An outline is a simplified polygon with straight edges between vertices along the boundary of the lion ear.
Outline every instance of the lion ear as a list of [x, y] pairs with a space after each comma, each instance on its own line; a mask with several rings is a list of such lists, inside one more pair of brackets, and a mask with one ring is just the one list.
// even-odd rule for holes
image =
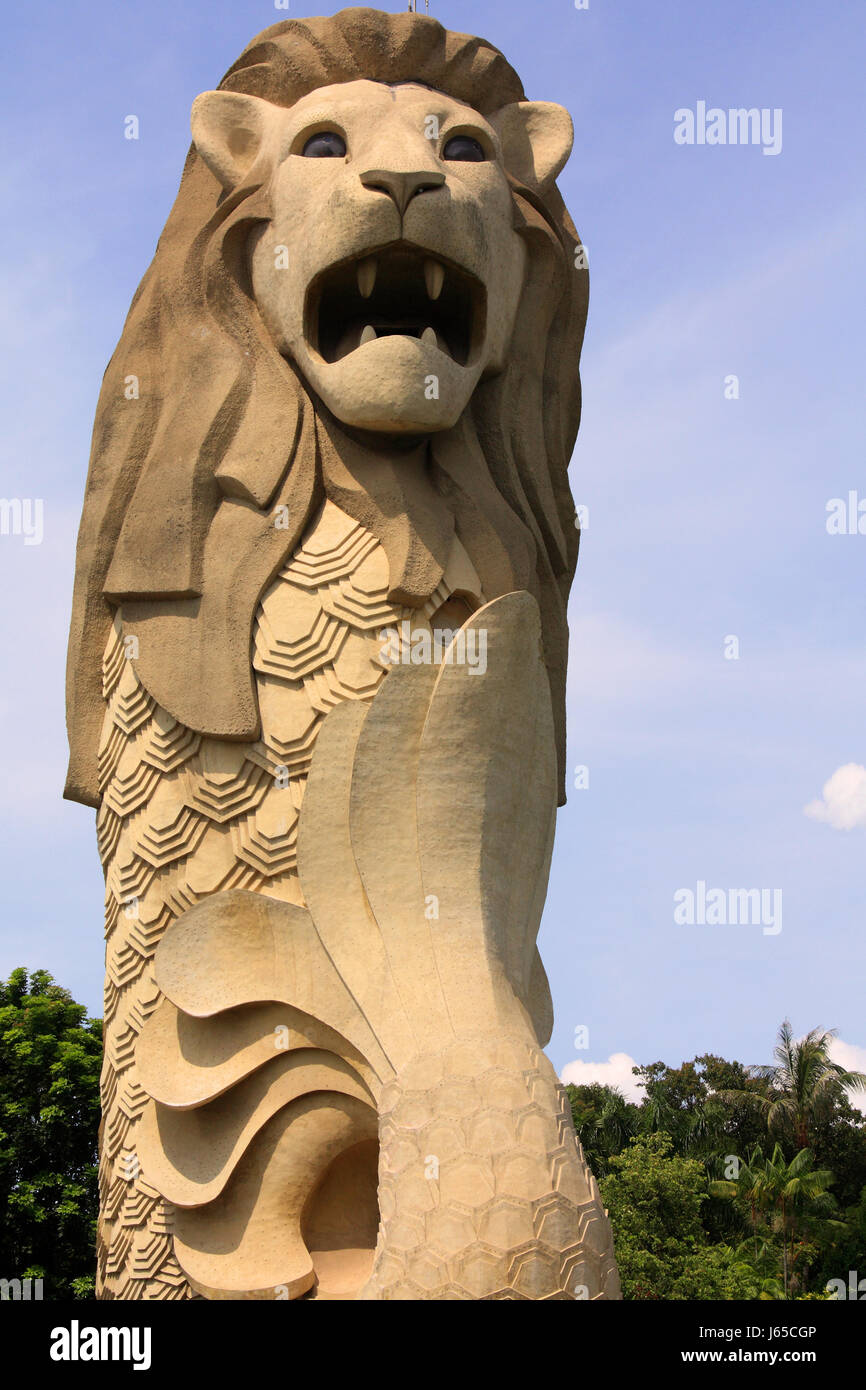
[[571, 117], [565, 108], [555, 103], [523, 101], [502, 107], [490, 120], [499, 137], [506, 168], [523, 183], [542, 190], [555, 180], [571, 153], [574, 135]]
[[254, 162], [273, 126], [275, 112], [270, 103], [250, 95], [225, 91], [208, 91], [199, 95], [192, 104], [191, 127], [193, 142], [206, 163], [225, 189], [236, 187]]

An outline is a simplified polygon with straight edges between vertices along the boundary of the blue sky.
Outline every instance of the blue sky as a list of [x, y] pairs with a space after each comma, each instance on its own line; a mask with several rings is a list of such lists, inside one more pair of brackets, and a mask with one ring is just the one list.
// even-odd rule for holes
[[[586, 412], [571, 471], [575, 500], [590, 510], [570, 611], [569, 766], [586, 765], [590, 782], [562, 810], [541, 943], [558, 1017], [550, 1053], [556, 1065], [604, 1064], [598, 1075], [625, 1078], [632, 1058], [672, 1064], [706, 1051], [764, 1062], [786, 1014], [799, 1033], [818, 1024], [838, 1027], [848, 1061], [866, 1064], [863, 937], [866, 896], [866, 772], [849, 774], [823, 821], [803, 812], [838, 768], [866, 765], [866, 535], [828, 535], [827, 501], [865, 490], [863, 392], [866, 213], [862, 79], [866, 50], [860, 6], [732, 0], [724, 5], [598, 0], [578, 12], [571, 0], [433, 2], [432, 13], [447, 26], [488, 37], [517, 65], [529, 97], [563, 102], [573, 114], [578, 139], [560, 185], [589, 251], [592, 290], [582, 370]], [[91, 810], [60, 800], [64, 772], [63, 677], [76, 533], [98, 384], [178, 187], [193, 96], [213, 86], [255, 32], [287, 14], [260, 0], [149, 0], [148, 6], [47, 3], [7, 11], [2, 111], [5, 197], [0, 268], [4, 328], [0, 378], [3, 496], [44, 498], [44, 542], [0, 537], [3, 779], [2, 975], [18, 964], [47, 967], [95, 1012], [102, 1012], [102, 886]], [[767, 157], [758, 146], [680, 146], [673, 141], [675, 110], [711, 106], [782, 109], [782, 152]], [[674, 894], [701, 881], [710, 887], [782, 889], [783, 929], [675, 924]], [[124, 140], [124, 117], [139, 116], [140, 140]], [[739, 377], [739, 400], [725, 400], [725, 377]], [[576, 1026], [589, 1028], [589, 1048], [574, 1050]], [[739, 660], [724, 658], [728, 636], [739, 638]]]

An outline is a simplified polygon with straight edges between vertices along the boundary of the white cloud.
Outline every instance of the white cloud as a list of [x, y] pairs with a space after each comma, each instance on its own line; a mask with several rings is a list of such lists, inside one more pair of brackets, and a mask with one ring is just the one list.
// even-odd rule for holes
[[631, 1101], [638, 1103], [643, 1099], [644, 1091], [643, 1086], [632, 1073], [632, 1068], [638, 1064], [633, 1057], [621, 1052], [612, 1054], [606, 1062], [586, 1062], [578, 1060], [569, 1063], [562, 1069], [561, 1080], [564, 1084], [584, 1085], [595, 1083], [616, 1087]]
[[813, 800], [804, 807], [804, 814], [816, 820], [827, 822], [835, 828], [849, 830], [858, 827], [866, 827], [866, 767], [850, 762], [836, 770], [823, 787], [823, 799]]
[[[831, 1060], [843, 1066], [846, 1070], [866, 1073], [866, 1048], [847, 1043], [839, 1039], [834, 1039], [828, 1049]], [[866, 1092], [852, 1090], [847, 1093], [850, 1103], [866, 1116]]]
[[[612, 1054], [606, 1062], [588, 1062], [577, 1060], [565, 1064], [560, 1077], [563, 1084], [585, 1085], [596, 1083], [618, 1088], [628, 1100], [638, 1104], [644, 1099], [644, 1087], [632, 1073], [632, 1068], [638, 1065], [634, 1058], [625, 1053], [619, 1052]], [[843, 1066], [846, 1070], [866, 1072], [866, 1047], [860, 1047], [837, 1038], [830, 1041], [829, 1052], [831, 1060]], [[866, 1116], [866, 1092], [848, 1091], [848, 1099], [852, 1105]]]

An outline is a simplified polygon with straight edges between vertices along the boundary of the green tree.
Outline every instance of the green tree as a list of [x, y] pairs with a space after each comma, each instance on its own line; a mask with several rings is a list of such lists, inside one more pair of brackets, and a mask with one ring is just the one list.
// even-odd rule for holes
[[644, 1084], [646, 1094], [640, 1113], [641, 1128], [647, 1132], [666, 1132], [672, 1136], [676, 1152], [713, 1161], [722, 1155], [746, 1153], [758, 1142], [765, 1130], [762, 1119], [728, 1103], [722, 1094], [731, 1090], [762, 1096], [767, 1089], [761, 1078], [751, 1077], [742, 1063], [729, 1061], [707, 1053], [673, 1069], [660, 1062], [632, 1069]]
[[833, 1181], [833, 1174], [826, 1170], [815, 1170], [811, 1151], [800, 1148], [789, 1164], [786, 1160], [778, 1143], [766, 1165], [766, 1188], [769, 1199], [776, 1208], [780, 1216], [783, 1263], [783, 1287], [787, 1297], [794, 1260], [795, 1235], [798, 1211], [819, 1200], [827, 1191]]
[[836, 1176], [834, 1193], [841, 1207], [855, 1206], [866, 1183], [866, 1117], [853, 1107], [844, 1093], [838, 1099], [832, 1112], [813, 1122], [810, 1146], [817, 1166], [831, 1169]]
[[715, 1195], [728, 1196], [748, 1204], [755, 1233], [755, 1257], [758, 1257], [757, 1233], [759, 1212], [775, 1216], [779, 1234], [781, 1249], [783, 1297], [789, 1297], [793, 1267], [799, 1254], [801, 1261], [798, 1284], [802, 1284], [808, 1267], [818, 1252], [803, 1241], [797, 1246], [797, 1219], [810, 1208], [827, 1209], [826, 1195], [835, 1178], [830, 1171], [815, 1169], [813, 1156], [808, 1149], [800, 1149], [789, 1162], [778, 1142], [769, 1160], [754, 1151], [748, 1164], [743, 1164], [736, 1181], [712, 1183], [711, 1190]]
[[97, 1136], [100, 1110], [99, 1083], [102, 1055], [102, 1022], [87, 1018], [85, 1009], [43, 969], [29, 973], [19, 967], [0, 986], [0, 1278], [42, 1277], [46, 1299], [85, 1295], [92, 1290], [95, 1221], [97, 1209]]
[[775, 1297], [774, 1282], [756, 1268], [749, 1251], [741, 1246], [736, 1249], [724, 1243], [699, 1246], [684, 1259], [681, 1269], [673, 1280], [669, 1297], [673, 1300], [704, 1301], [765, 1299]]
[[849, 1090], [866, 1091], [866, 1074], [847, 1070], [831, 1060], [828, 1051], [836, 1031], [815, 1028], [799, 1041], [794, 1038], [790, 1022], [786, 1019], [780, 1028], [772, 1065], [751, 1067], [750, 1075], [767, 1083], [767, 1093], [763, 1096], [753, 1091], [733, 1089], [724, 1092], [723, 1097], [733, 1104], [755, 1109], [763, 1115], [770, 1135], [791, 1135], [797, 1149], [805, 1149], [816, 1126], [832, 1115]]
[[759, 1224], [766, 1207], [767, 1199], [764, 1177], [765, 1160], [757, 1145], [753, 1150], [748, 1162], [739, 1162], [736, 1179], [719, 1179], [710, 1182], [710, 1192], [713, 1196], [736, 1199], [748, 1213], [752, 1232], [755, 1260], [759, 1258]]
[[577, 1086], [570, 1083], [567, 1088], [574, 1125], [589, 1164], [598, 1179], [609, 1171], [611, 1158], [620, 1153], [637, 1130], [639, 1121], [638, 1107], [627, 1101], [620, 1089], [597, 1083]]
[[[830, 1280], [841, 1279], [846, 1286], [846, 1298], [851, 1296], [848, 1286], [852, 1275], [858, 1300], [866, 1299], [866, 1186], [864, 1186], [858, 1201], [847, 1207], [842, 1214], [843, 1219], [825, 1230], [823, 1237], [819, 1242], [819, 1251], [812, 1270], [812, 1277], [817, 1288], [824, 1288]], [[864, 1283], [862, 1291], [857, 1287], [862, 1279]]]
[[[718, 1263], [714, 1270], [699, 1256], [708, 1247], [701, 1220], [701, 1207], [708, 1198], [705, 1172], [701, 1162], [674, 1154], [671, 1137], [663, 1132], [636, 1136], [623, 1153], [611, 1159], [611, 1173], [600, 1180], [600, 1190], [612, 1222], [616, 1254], [626, 1299], [664, 1299], [690, 1297], [729, 1297], [718, 1289], [726, 1283]], [[683, 1292], [700, 1287], [704, 1292]]]

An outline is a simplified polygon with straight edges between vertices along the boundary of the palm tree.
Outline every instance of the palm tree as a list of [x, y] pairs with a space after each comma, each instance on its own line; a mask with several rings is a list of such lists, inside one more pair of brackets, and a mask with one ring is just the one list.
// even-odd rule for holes
[[736, 1249], [735, 1255], [753, 1273], [757, 1280], [755, 1291], [759, 1301], [779, 1301], [785, 1298], [784, 1288], [778, 1277], [777, 1253], [763, 1238], [760, 1246], [752, 1256], [745, 1243]]
[[758, 1260], [758, 1217], [765, 1207], [765, 1187], [762, 1177], [766, 1161], [756, 1145], [747, 1163], [740, 1163], [736, 1179], [718, 1179], [710, 1181], [709, 1188], [712, 1195], [723, 1198], [739, 1198], [749, 1210], [753, 1233], [755, 1259]]
[[665, 1132], [674, 1137], [678, 1136], [682, 1127], [682, 1112], [672, 1106], [666, 1094], [658, 1088], [651, 1085], [647, 1089], [640, 1111], [642, 1130], [647, 1133]]
[[770, 1158], [764, 1158], [758, 1148], [754, 1149], [748, 1163], [740, 1165], [737, 1181], [716, 1180], [709, 1185], [712, 1195], [728, 1198], [738, 1197], [749, 1206], [753, 1228], [755, 1261], [759, 1258], [757, 1229], [759, 1212], [772, 1211], [777, 1215], [782, 1240], [783, 1294], [787, 1299], [789, 1287], [789, 1239], [792, 1261], [795, 1241], [796, 1212], [818, 1202], [835, 1180], [831, 1170], [817, 1170], [812, 1167], [814, 1161], [810, 1150], [804, 1148], [788, 1163], [778, 1142]]
[[775, 1208], [780, 1218], [783, 1264], [783, 1286], [786, 1298], [789, 1290], [789, 1268], [788, 1245], [789, 1229], [792, 1260], [795, 1240], [795, 1219], [797, 1210], [814, 1202], [827, 1192], [835, 1177], [830, 1170], [815, 1170], [812, 1166], [814, 1160], [810, 1150], [802, 1147], [788, 1165], [780, 1146], [776, 1144], [771, 1158], [766, 1163], [758, 1186], [766, 1205]]
[[605, 1175], [609, 1172], [609, 1159], [623, 1150], [637, 1131], [637, 1110], [618, 1088], [594, 1083], [583, 1087], [570, 1089], [572, 1116], [576, 1130], [591, 1166], [597, 1177]]
[[618, 1154], [626, 1147], [630, 1139], [635, 1135], [637, 1127], [634, 1112], [634, 1107], [630, 1105], [621, 1091], [617, 1088], [611, 1087], [602, 1109], [599, 1119], [598, 1131], [608, 1157]]
[[772, 1065], [749, 1067], [750, 1075], [767, 1083], [767, 1095], [763, 1096], [750, 1091], [723, 1091], [720, 1096], [732, 1104], [754, 1106], [765, 1115], [769, 1133], [790, 1132], [798, 1150], [806, 1149], [814, 1123], [827, 1114], [845, 1090], [866, 1091], [866, 1074], [848, 1070], [830, 1059], [829, 1048], [837, 1030], [813, 1029], [801, 1040], [794, 1039], [790, 1022], [786, 1019], [781, 1026]]

